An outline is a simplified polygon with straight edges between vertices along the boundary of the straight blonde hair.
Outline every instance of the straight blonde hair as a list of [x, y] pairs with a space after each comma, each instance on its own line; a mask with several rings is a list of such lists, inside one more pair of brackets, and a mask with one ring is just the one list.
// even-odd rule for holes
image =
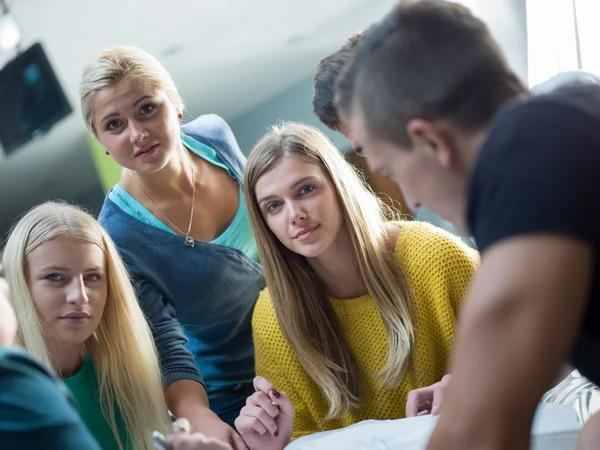
[[[107, 295], [104, 311], [96, 332], [83, 344], [92, 359], [99, 385], [100, 403], [104, 414], [121, 449], [128, 447], [150, 450], [154, 448], [151, 439], [152, 430], [168, 430], [169, 422], [156, 348], [147, 322], [139, 305], [127, 271], [110, 237], [92, 216], [78, 208], [64, 203], [47, 202], [32, 209], [13, 227], [4, 250], [3, 263], [12, 295], [12, 300], [19, 324], [16, 342], [57, 372], [59, 368], [53, 367], [45, 340], [43, 326], [38, 317], [27, 281], [27, 263], [30, 254], [43, 243], [68, 236], [97, 245], [104, 252], [106, 261]], [[120, 440], [115, 417], [115, 400], [124, 420], [131, 441], [125, 444]]]
[[275, 126], [255, 145], [249, 157], [245, 172], [244, 190], [247, 209], [256, 239], [266, 281], [281, 330], [303, 367], [322, 391], [329, 405], [327, 419], [339, 418], [362, 403], [366, 381], [343, 335], [340, 324], [329, 302], [324, 288], [306, 259], [286, 248], [269, 229], [258, 204], [255, 190], [258, 180], [287, 156], [317, 165], [329, 176], [335, 187], [353, 247], [356, 252], [359, 272], [380, 313], [388, 335], [388, 354], [386, 363], [379, 374], [382, 384], [390, 388], [397, 387], [410, 368], [410, 358], [414, 340], [413, 307], [403, 273], [394, 256], [392, 237], [387, 221], [393, 217], [392, 212], [368, 189], [363, 181], [324, 134], [315, 128], [297, 123], [288, 123]]
[[126, 78], [136, 78], [150, 86], [165, 92], [179, 114], [184, 112], [184, 104], [175, 84], [165, 67], [155, 58], [145, 51], [135, 47], [121, 45], [108, 48], [100, 51], [85, 65], [82, 74], [79, 89], [82, 114], [88, 130], [98, 139], [98, 134], [93, 124], [95, 114], [94, 101], [97, 94], [107, 88], [113, 87]]

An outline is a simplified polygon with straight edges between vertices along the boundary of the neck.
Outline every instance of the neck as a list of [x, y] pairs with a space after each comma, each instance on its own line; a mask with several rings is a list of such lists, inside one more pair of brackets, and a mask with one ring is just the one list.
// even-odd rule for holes
[[468, 236], [470, 233], [467, 222], [467, 206], [468, 186], [474, 169], [482, 147], [487, 139], [489, 130], [486, 128], [474, 133], [459, 133], [455, 140], [455, 148], [462, 150], [456, 152], [457, 158], [454, 167], [454, 181], [449, 189], [449, 195], [445, 206], [448, 213], [446, 218], [454, 224], [458, 232], [463, 235]]
[[307, 259], [309, 263], [324, 286], [328, 295], [335, 298], [342, 299], [352, 299], [366, 294], [367, 290], [358, 268], [357, 258], [347, 229], [345, 226], [338, 236], [327, 250], [317, 257]]
[[53, 368], [63, 379], [71, 376], [77, 372], [81, 368], [85, 356], [83, 344], [60, 344], [50, 344], [48, 347], [50, 354], [50, 360]]
[[[132, 176], [136, 179], [132, 182], [136, 188], [140, 188], [155, 200], [174, 197], [180, 197], [182, 193], [191, 195], [193, 190], [194, 172], [195, 169], [192, 158], [188, 151], [180, 141], [177, 148], [173, 153], [172, 157], [164, 167], [156, 172], [152, 173], [143, 173], [131, 171]], [[125, 183], [130, 185], [131, 177], [127, 174], [124, 178]]]

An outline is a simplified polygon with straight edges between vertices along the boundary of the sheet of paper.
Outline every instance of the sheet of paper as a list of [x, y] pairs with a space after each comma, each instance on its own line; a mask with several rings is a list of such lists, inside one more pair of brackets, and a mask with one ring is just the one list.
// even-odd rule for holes
[[[415, 418], [384, 421], [367, 420], [341, 430], [319, 433], [298, 439], [287, 446], [285, 450], [334, 450], [338, 449], [355, 450], [424, 450], [438, 418], [429, 415]], [[573, 410], [566, 405], [541, 404], [537, 410], [532, 431], [532, 450], [574, 450], [578, 434], [581, 427]]]

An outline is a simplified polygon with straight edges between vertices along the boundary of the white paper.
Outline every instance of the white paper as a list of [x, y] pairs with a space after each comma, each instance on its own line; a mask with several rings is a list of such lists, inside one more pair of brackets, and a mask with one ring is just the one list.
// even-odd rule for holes
[[[368, 420], [340, 430], [324, 432], [300, 438], [288, 445], [285, 450], [425, 450], [429, 438], [437, 421], [437, 417], [431, 416], [422, 416], [413, 418], [383, 421]], [[532, 450], [574, 450], [581, 426], [578, 421], [576, 413], [569, 406], [552, 404], [540, 404], [536, 413], [532, 430]]]

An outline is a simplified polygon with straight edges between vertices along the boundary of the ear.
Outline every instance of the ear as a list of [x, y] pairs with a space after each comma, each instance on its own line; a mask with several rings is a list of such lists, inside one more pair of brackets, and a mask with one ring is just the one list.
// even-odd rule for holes
[[452, 141], [446, 130], [441, 124], [423, 119], [417, 118], [410, 120], [407, 124], [406, 129], [413, 148], [421, 148], [428, 152], [431, 152], [441, 166], [448, 168], [452, 166], [453, 160]]

